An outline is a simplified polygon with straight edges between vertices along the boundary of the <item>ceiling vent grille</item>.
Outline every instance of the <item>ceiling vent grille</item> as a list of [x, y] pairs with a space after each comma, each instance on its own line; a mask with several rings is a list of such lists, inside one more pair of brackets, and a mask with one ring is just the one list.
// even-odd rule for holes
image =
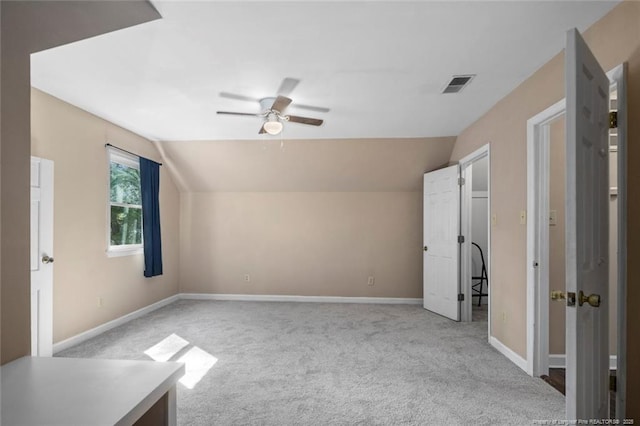
[[468, 85], [475, 76], [476, 75], [458, 75], [453, 77], [444, 89], [442, 93], [457, 93], [461, 91], [464, 87]]

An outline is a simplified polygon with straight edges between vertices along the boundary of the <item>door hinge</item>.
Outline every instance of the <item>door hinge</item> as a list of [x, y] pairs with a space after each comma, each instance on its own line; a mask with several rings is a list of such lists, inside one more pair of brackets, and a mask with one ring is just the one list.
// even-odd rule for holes
[[459, 293], [458, 296], [457, 300], [460, 301], [464, 301], [464, 295], [463, 293]]
[[611, 129], [615, 129], [618, 127], [617, 120], [617, 111], [610, 111], [609, 114], [609, 128]]
[[461, 177], [459, 177], [458, 180], [458, 184], [459, 186], [463, 186], [465, 183], [465, 178]]
[[459, 237], [458, 235], [458, 240], [457, 240], [460, 244], [465, 242], [465, 240], [464, 236], [460, 235]]

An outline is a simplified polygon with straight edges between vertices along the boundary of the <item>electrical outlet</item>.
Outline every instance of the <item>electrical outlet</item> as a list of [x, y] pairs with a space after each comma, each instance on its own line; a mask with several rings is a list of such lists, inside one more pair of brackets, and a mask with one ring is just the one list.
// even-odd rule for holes
[[492, 226], [497, 226], [497, 214], [493, 214], [491, 217], [491, 222]]
[[503, 323], [506, 323], [507, 319], [507, 315], [506, 312], [502, 312], [501, 318]]
[[246, 282], [250, 282], [251, 280], [250, 274], [245, 274], [244, 277], [244, 281]]
[[526, 224], [526, 212], [525, 210], [521, 210], [520, 213], [520, 224], [522, 225]]
[[370, 286], [374, 286], [375, 282], [375, 280], [374, 276], [369, 276], [367, 281], [367, 285]]
[[104, 301], [103, 297], [99, 296], [97, 302], [97, 306], [100, 308], [104, 306]]

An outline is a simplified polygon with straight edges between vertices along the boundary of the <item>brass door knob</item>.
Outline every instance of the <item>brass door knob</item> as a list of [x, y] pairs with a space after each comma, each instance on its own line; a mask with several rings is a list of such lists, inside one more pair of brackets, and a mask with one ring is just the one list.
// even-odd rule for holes
[[425, 245], [423, 248], [425, 252], [428, 251], [428, 247]]
[[596, 294], [592, 294], [588, 296], [585, 295], [582, 290], [579, 293], [579, 306], [582, 306], [585, 302], [589, 304], [590, 306], [595, 307], [599, 307], [600, 305], [601, 299], [600, 295]]
[[45, 254], [42, 258], [42, 262], [45, 264], [53, 263], [54, 262], [54, 258], [49, 256]]

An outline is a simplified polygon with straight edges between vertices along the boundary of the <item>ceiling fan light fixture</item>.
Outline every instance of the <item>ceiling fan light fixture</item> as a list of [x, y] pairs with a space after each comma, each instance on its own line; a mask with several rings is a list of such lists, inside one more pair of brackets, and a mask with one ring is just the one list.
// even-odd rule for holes
[[283, 124], [279, 121], [277, 119], [273, 120], [270, 120], [265, 122], [263, 126], [264, 130], [269, 134], [272, 135], [277, 135], [281, 132], [283, 128]]

